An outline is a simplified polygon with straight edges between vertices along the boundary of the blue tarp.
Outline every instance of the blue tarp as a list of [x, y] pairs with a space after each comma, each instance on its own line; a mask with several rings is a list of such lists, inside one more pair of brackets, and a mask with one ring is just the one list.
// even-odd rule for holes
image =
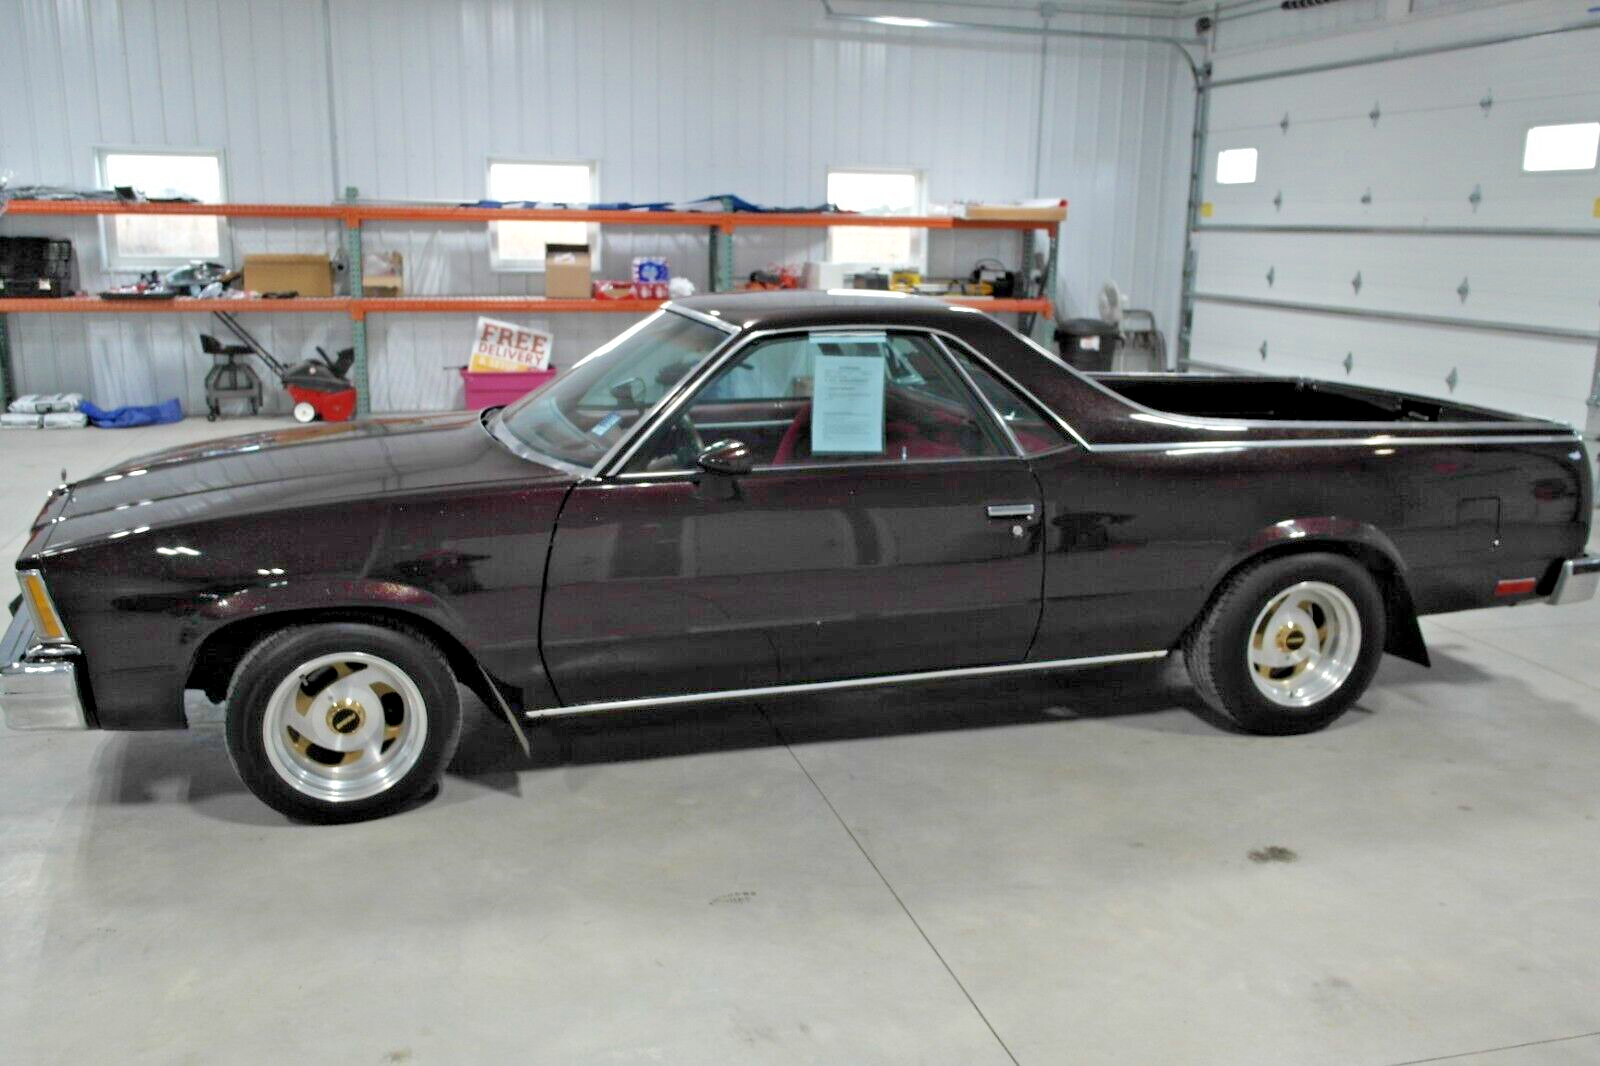
[[184, 418], [178, 398], [172, 398], [158, 405], [146, 406], [126, 406], [105, 411], [86, 401], [80, 403], [79, 410], [88, 416], [91, 425], [100, 428], [126, 428], [149, 425], [179, 422]]
[[774, 207], [759, 205], [732, 194], [724, 194], [685, 202], [653, 202], [649, 203], [611, 202], [576, 204], [556, 202], [480, 200], [463, 206], [486, 208], [543, 208], [640, 211], [674, 211], [723, 210], [726, 202], [726, 209], [736, 212], [771, 213], [817, 213], [838, 211], [834, 205], [825, 203], [817, 205], [796, 207]]

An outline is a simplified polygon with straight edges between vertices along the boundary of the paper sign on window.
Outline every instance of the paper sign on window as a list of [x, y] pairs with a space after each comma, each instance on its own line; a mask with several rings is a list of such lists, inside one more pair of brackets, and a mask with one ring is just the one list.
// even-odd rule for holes
[[811, 427], [811, 451], [813, 455], [879, 453], [884, 450], [884, 391], [883, 334], [854, 337], [829, 337], [823, 346], [819, 346], [815, 357]]

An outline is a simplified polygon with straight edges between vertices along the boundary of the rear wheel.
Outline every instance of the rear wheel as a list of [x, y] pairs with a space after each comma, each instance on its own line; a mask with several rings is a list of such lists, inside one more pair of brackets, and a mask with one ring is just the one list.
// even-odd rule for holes
[[246, 785], [263, 801], [290, 817], [316, 822], [346, 822], [387, 815], [413, 802], [434, 787], [457, 747], [461, 721], [455, 680], [442, 654], [420, 635], [399, 626], [341, 622], [286, 629], [261, 640], [237, 668], [227, 700], [228, 754]]
[[1377, 670], [1385, 640], [1385, 614], [1382, 595], [1371, 574], [1356, 561], [1336, 554], [1308, 553], [1268, 560], [1242, 569], [1227, 580], [1198, 622], [1183, 641], [1186, 662], [1197, 691], [1212, 709], [1243, 730], [1267, 734], [1295, 734], [1321, 729], [1343, 714], [1364, 692]]

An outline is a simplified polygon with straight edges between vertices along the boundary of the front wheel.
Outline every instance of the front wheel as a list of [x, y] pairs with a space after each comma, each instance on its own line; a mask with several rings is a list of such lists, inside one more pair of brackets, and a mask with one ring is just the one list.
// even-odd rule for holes
[[338, 621], [286, 629], [262, 639], [237, 666], [227, 699], [227, 743], [229, 756], [242, 780], [259, 799], [293, 819], [325, 823], [355, 821], [390, 814], [416, 801], [436, 784], [460, 740], [461, 715], [453, 674], [439, 649], [418, 634], [400, 626]]
[[1189, 673], [1199, 694], [1212, 709], [1244, 731], [1267, 734], [1294, 734], [1319, 730], [1334, 721], [1362, 695], [1376, 673], [1385, 643], [1385, 612], [1382, 594], [1368, 570], [1350, 558], [1336, 554], [1308, 553], [1264, 561], [1238, 571], [1225, 582], [1200, 620], [1186, 635], [1183, 647]]

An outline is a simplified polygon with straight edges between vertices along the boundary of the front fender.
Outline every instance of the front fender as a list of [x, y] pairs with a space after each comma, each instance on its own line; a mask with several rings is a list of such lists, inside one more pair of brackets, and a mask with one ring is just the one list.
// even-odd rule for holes
[[189, 668], [192, 673], [202, 645], [220, 631], [239, 622], [261, 620], [300, 612], [375, 609], [391, 614], [419, 618], [463, 644], [470, 654], [477, 654], [462, 620], [447, 602], [427, 590], [392, 580], [352, 577], [330, 577], [296, 581], [268, 581], [263, 584], [246, 586], [224, 593], [208, 593], [191, 604], [193, 624], [183, 636], [182, 643], [189, 648]]

